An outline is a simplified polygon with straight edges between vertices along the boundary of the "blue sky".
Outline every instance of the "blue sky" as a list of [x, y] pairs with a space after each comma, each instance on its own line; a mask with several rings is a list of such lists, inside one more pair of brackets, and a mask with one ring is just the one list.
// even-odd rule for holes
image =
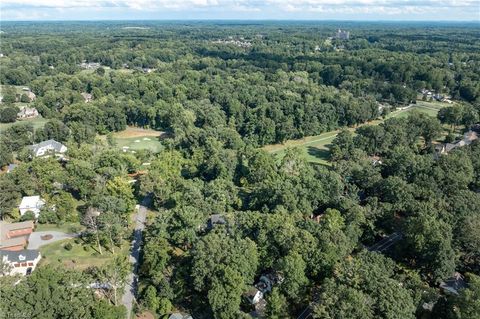
[[303, 0], [0, 0], [0, 20], [128, 20], [151, 19], [155, 20], [180, 19], [232, 19], [327, 20], [447, 20], [469, 21], [473, 20], [480, 21], [480, 0]]

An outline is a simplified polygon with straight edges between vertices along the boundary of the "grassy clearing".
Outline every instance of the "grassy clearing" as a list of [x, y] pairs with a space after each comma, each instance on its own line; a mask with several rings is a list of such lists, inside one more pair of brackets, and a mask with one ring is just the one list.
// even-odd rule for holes
[[68, 222], [70, 223], [65, 223], [60, 225], [54, 224], [37, 224], [36, 227], [35, 231], [59, 231], [67, 233], [72, 233], [80, 231], [84, 229], [84, 227], [78, 223]]
[[[40, 248], [40, 251], [42, 255], [42, 259], [39, 266], [54, 265], [60, 265], [64, 267], [83, 270], [91, 266], [101, 266], [114, 258], [114, 256], [120, 254], [128, 254], [129, 248], [128, 242], [124, 242], [121, 248], [116, 247], [115, 255], [110, 252], [104, 249], [102, 256], [92, 246], [80, 243], [79, 244], [75, 243], [75, 239], [67, 239], [46, 245]], [[67, 243], [72, 244], [72, 249], [68, 250], [64, 248]]]
[[125, 130], [120, 132], [113, 133], [113, 137], [119, 148], [128, 147], [128, 151], [136, 151], [146, 149], [150, 150], [156, 153], [162, 150], [163, 147], [160, 142], [159, 138], [164, 132], [154, 130], [138, 128], [134, 127], [129, 127]]
[[[279, 158], [283, 157], [287, 148], [292, 147], [298, 147], [303, 155], [309, 162], [324, 165], [330, 165], [329, 159], [330, 153], [330, 145], [340, 131], [339, 129], [314, 136], [307, 137], [297, 140], [289, 140], [282, 144], [267, 145], [263, 149], [270, 153], [274, 154]], [[419, 101], [416, 105], [406, 109], [394, 111], [387, 116], [387, 118], [402, 117], [406, 117], [411, 112], [415, 110], [435, 117], [439, 109], [448, 105], [448, 104], [437, 102], [427, 102]], [[363, 124], [364, 125], [377, 125], [383, 122], [383, 119], [379, 119]], [[347, 128], [351, 131], [355, 131], [356, 128]]]
[[19, 124], [29, 123], [32, 124], [35, 129], [40, 128], [42, 128], [48, 120], [49, 119], [46, 119], [41, 117], [37, 117], [37, 118], [21, 120], [22, 121], [17, 121], [13, 123], [0, 123], [0, 133], [5, 130], [14, 125]]

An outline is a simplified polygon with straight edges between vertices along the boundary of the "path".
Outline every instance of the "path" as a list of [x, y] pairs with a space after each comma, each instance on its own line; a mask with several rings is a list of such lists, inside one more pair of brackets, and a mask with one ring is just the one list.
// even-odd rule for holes
[[369, 251], [383, 252], [390, 248], [393, 245], [399, 241], [404, 237], [401, 233], [395, 232], [389, 236], [384, 238], [375, 244], [368, 248]]
[[[42, 246], [61, 240], [74, 238], [78, 236], [78, 234], [70, 234], [59, 231], [39, 231], [37, 232], [32, 232], [29, 237], [28, 242], [28, 249], [38, 249]], [[40, 237], [45, 235], [52, 235], [52, 238], [48, 240], [42, 240]]]
[[149, 202], [150, 198], [149, 197], [145, 197], [142, 202], [139, 206], [136, 214], [134, 215], [135, 225], [133, 236], [132, 245], [131, 243], [132, 248], [129, 260], [133, 265], [131, 273], [128, 275], [127, 280], [126, 288], [123, 296], [122, 297], [122, 304], [126, 307], [127, 311], [127, 319], [130, 319], [137, 289], [138, 282], [138, 278], [139, 256], [142, 242], [143, 230], [144, 229], [147, 211], [147, 206]]

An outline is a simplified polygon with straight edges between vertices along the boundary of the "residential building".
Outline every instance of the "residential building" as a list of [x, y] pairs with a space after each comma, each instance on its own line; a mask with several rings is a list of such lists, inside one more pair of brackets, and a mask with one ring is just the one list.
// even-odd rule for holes
[[214, 214], [210, 216], [207, 222], [207, 230], [210, 230], [214, 228], [216, 224], [217, 225], [224, 225], [227, 223], [224, 217], [220, 214]]
[[258, 303], [262, 300], [263, 300], [264, 295], [262, 291], [260, 291], [257, 287], [253, 286], [244, 294], [244, 295], [251, 304], [254, 305]]
[[184, 314], [177, 312], [176, 313], [172, 313], [169, 317], [169, 319], [193, 319], [193, 317], [189, 314]]
[[475, 140], [478, 140], [480, 135], [475, 130], [471, 130], [467, 132], [466, 132], [461, 140], [458, 141], [453, 143], [446, 143], [438, 145], [435, 148], [436, 153], [439, 154], [447, 154], [454, 149], [459, 147], [463, 147], [463, 146], [472, 144]]
[[21, 250], [19, 251], [0, 251], [0, 255], [4, 263], [10, 265], [8, 272], [5, 273], [5, 275], [28, 275], [33, 272], [41, 258], [41, 253], [37, 250]]
[[26, 212], [30, 211], [34, 213], [36, 219], [37, 218], [38, 218], [41, 208], [45, 205], [45, 202], [39, 197], [41, 196], [25, 196], [27, 197], [23, 197], [20, 205], [19, 208], [21, 216], [23, 216]]
[[29, 148], [32, 150], [35, 157], [39, 157], [42, 156], [50, 154], [48, 153], [53, 153], [56, 155], [60, 155], [60, 156], [66, 152], [67, 151], [67, 147], [59, 142], [56, 141], [52, 139], [37, 144], [31, 145]]
[[464, 276], [457, 272], [455, 272], [452, 277], [451, 277], [440, 283], [440, 288], [444, 290], [447, 293], [458, 295], [460, 289], [466, 288], [467, 285], [464, 279]]
[[15, 164], [11, 163], [13, 164], [9, 164], [7, 168], [7, 173], [10, 173], [19, 165]]
[[19, 119], [23, 119], [34, 118], [39, 116], [39, 113], [36, 108], [32, 108], [25, 106], [20, 109], [20, 110], [17, 114], [17, 118]]
[[93, 99], [93, 98], [92, 94], [84, 92], [82, 92], [81, 95], [83, 98], [86, 104], [87, 103], [88, 103], [92, 101]]
[[24, 249], [28, 241], [28, 239], [34, 228], [34, 224], [33, 221], [29, 221], [14, 223], [9, 223], [2, 221], [0, 224], [0, 250], [13, 251], [18, 251]]

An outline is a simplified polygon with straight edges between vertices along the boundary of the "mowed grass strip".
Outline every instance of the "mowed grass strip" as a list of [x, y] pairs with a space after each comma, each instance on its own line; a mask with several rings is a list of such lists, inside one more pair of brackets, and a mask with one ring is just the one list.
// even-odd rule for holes
[[[282, 144], [275, 144], [264, 146], [263, 149], [270, 153], [274, 154], [279, 159], [284, 157], [286, 148], [299, 148], [301, 153], [310, 162], [325, 165], [330, 165], [329, 159], [330, 157], [330, 146], [332, 142], [341, 130], [333, 130], [335, 131], [326, 132], [315, 136], [311, 136], [296, 140], [289, 140]], [[436, 117], [439, 110], [443, 107], [447, 106], [449, 104], [437, 102], [435, 103], [419, 101], [417, 105], [413, 105], [409, 108], [395, 111], [389, 114], [386, 119], [397, 117], [407, 117], [410, 112], [416, 111], [428, 114], [430, 116]], [[361, 125], [377, 125], [385, 121], [383, 119], [377, 119]], [[348, 130], [353, 132], [359, 127], [349, 127]]]

